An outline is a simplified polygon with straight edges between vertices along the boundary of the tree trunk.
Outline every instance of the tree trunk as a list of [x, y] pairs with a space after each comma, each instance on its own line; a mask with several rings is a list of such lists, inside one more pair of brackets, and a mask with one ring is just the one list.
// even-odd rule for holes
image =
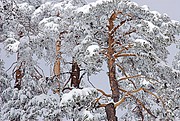
[[14, 88], [17, 88], [19, 91], [21, 88], [21, 84], [23, 75], [21, 69], [19, 68], [14, 72], [16, 73], [16, 77], [15, 84]]
[[80, 82], [80, 69], [76, 61], [75, 63], [73, 59], [72, 67], [71, 80], [71, 86], [74, 86], [75, 88], [79, 88]]
[[[23, 74], [22, 69], [21, 71], [21, 66], [17, 67], [17, 68], [15, 72], [15, 83], [14, 88], [17, 88], [19, 91], [21, 89], [21, 85]], [[19, 53], [17, 53], [17, 62], [19, 59]]]
[[60, 50], [61, 44], [60, 40], [57, 40], [56, 45], [56, 60], [54, 66], [54, 74], [59, 80], [60, 78], [60, 64], [61, 54]]
[[[111, 89], [112, 93], [112, 98], [114, 102], [118, 102], [119, 101], [119, 97], [120, 91], [119, 93], [118, 83], [116, 79], [116, 72], [115, 57], [113, 56], [115, 53], [115, 51], [113, 47], [114, 40], [112, 32], [114, 28], [114, 23], [113, 23], [116, 18], [117, 14], [114, 12], [109, 19], [108, 32], [108, 49], [107, 53], [108, 61], [109, 79]], [[114, 106], [114, 103], [110, 103], [106, 105], [105, 108], [106, 113], [108, 121], [117, 121], [116, 112], [116, 110]]]
[[60, 77], [60, 71], [61, 73], [60, 65], [61, 61], [60, 63], [61, 57], [61, 51], [60, 53], [61, 46], [61, 42], [62, 41], [58, 40], [56, 42], [56, 60], [54, 64], [54, 75], [57, 80], [56, 79], [57, 87], [54, 91], [54, 93], [60, 94], [60, 81], [59, 83]]
[[109, 76], [108, 74], [109, 78], [110, 85], [112, 92], [112, 97], [114, 102], [118, 102], [119, 100], [119, 95], [120, 93], [118, 87], [118, 82], [116, 80], [116, 74], [115, 76], [116, 72], [115, 61], [115, 57], [113, 56], [115, 52], [114, 48], [113, 47], [114, 39], [112, 33], [111, 33], [114, 28], [114, 23], [112, 22], [116, 19], [114, 18], [116, 13], [113, 13], [109, 19], [109, 23], [108, 28], [109, 32], [108, 33], [108, 54], [107, 52], [108, 60], [108, 64]]
[[106, 113], [108, 121], [118, 121], [116, 115], [116, 111], [114, 107], [114, 103], [110, 103], [106, 105], [105, 108]]

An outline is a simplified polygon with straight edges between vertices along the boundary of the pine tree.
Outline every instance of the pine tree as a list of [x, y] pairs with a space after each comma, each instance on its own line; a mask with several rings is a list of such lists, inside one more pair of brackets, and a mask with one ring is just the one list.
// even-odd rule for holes
[[[12, 60], [13, 64], [5, 71], [2, 60], [0, 60], [0, 93], [1, 97], [0, 120], [13, 120], [17, 121], [22, 120], [55, 120], [60, 121], [64, 119], [70, 119], [78, 121], [101, 121], [106, 120], [110, 121], [127, 120], [179, 120], [179, 83], [180, 79], [179, 62], [179, 52], [175, 57], [173, 64], [173, 68], [167, 65], [166, 59], [169, 53], [167, 49], [168, 46], [179, 41], [177, 36], [180, 32], [180, 22], [172, 20], [168, 15], [149, 10], [148, 6], [139, 6], [135, 3], [128, 0], [113, 0], [99, 1], [88, 4], [83, 0], [55, 0], [51, 1], [47, 0], [14, 0], [12, 1], [4, 0], [0, 3], [1, 9], [0, 20], [0, 42], [3, 42], [5, 50], [10, 54], [16, 54], [16, 59]], [[88, 77], [106, 71], [107, 77], [103, 84], [110, 85], [111, 94], [107, 94], [105, 90], [99, 89], [94, 85]], [[47, 65], [52, 67], [41, 68], [39, 63], [45, 61]], [[95, 81], [102, 80], [99, 76]], [[49, 75], [44, 72], [50, 71]]]

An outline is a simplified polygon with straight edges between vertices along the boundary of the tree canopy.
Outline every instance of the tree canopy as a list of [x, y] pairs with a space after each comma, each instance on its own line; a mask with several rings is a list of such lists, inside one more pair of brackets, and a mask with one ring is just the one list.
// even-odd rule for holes
[[[0, 104], [2, 105], [0, 109], [0, 120], [13, 120], [17, 121], [32, 120], [55, 120], [60, 121], [66, 119], [71, 119], [74, 121], [101, 121], [106, 120], [110, 121], [127, 120], [140, 120], [144, 121], [155, 120], [180, 120], [179, 104], [180, 92], [179, 94], [180, 84], [180, 52], [177, 53], [174, 59], [172, 67], [168, 65], [166, 60], [169, 53], [167, 47], [175, 43], [179, 49], [178, 41], [180, 30], [180, 22], [173, 20], [166, 14], [161, 14], [155, 11], [151, 11], [146, 5], [142, 6], [128, 0], [99, 0], [89, 4], [83, 0], [2, 0], [0, 3], [0, 39], [8, 55], [16, 54], [16, 59], [11, 60], [12, 64], [9, 69], [5, 69], [3, 65], [3, 59], [0, 60]], [[105, 72], [106, 80], [103, 80], [103, 85], [109, 85], [110, 94], [94, 85], [89, 77], [97, 75], [96, 82], [102, 79], [98, 76], [100, 72]], [[43, 68], [39, 65], [44, 60], [48, 66]], [[44, 73], [49, 70], [50, 74]]]

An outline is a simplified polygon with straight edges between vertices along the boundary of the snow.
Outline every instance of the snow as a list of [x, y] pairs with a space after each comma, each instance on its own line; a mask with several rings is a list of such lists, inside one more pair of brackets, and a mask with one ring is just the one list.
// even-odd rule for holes
[[93, 115], [90, 111], [84, 110], [83, 115], [84, 113], [84, 117], [88, 117], [84, 120], [86, 121], [90, 121], [89, 120], [93, 119], [94, 116]]
[[82, 46], [83, 45], [90, 43], [92, 41], [92, 37], [89, 35], [87, 35], [81, 42]]
[[9, 42], [13, 44], [7, 44], [5, 47], [6, 50], [13, 52], [17, 52], [19, 44], [20, 44], [20, 42], [13, 38], [9, 38], [5, 40], [5, 43], [9, 43]]
[[27, 3], [21, 3], [23, 4], [18, 4], [19, 10], [25, 14], [27, 14], [31, 13], [35, 10], [34, 6], [32, 6]]
[[94, 7], [99, 4], [103, 4], [101, 3], [111, 1], [113, 0], [98, 0], [94, 2], [93, 2], [83, 6], [83, 7], [78, 8], [76, 11], [78, 12], [89, 13], [89, 8]]
[[64, 94], [62, 97], [62, 101], [61, 99], [60, 105], [62, 106], [66, 103], [72, 100], [75, 100], [73, 99], [78, 97], [82, 98], [88, 96], [92, 91], [96, 91], [95, 90], [94, 88], [84, 88], [82, 89], [74, 89], [70, 91], [71, 92]]
[[97, 54], [97, 49], [98, 51], [100, 47], [97, 45], [90, 45], [87, 49], [86, 51], [89, 53], [89, 56], [93, 56], [93, 55]]
[[148, 25], [150, 29], [150, 31], [153, 31], [153, 28], [157, 27], [151, 22], [149, 21], [145, 21], [144, 19], [144, 22], [148, 23]]
[[72, 9], [75, 7], [70, 3], [67, 4], [66, 3], [64, 8], [65, 10]]
[[144, 79], [145, 80], [142, 80], [141, 84], [143, 85], [147, 85], [152, 84], [150, 82]]
[[45, 29], [53, 31], [54, 29], [54, 31], [58, 31], [59, 27], [59, 25], [54, 23], [55, 22], [49, 22], [45, 24]]
[[149, 10], [149, 7], [147, 5], [143, 5], [142, 7], [141, 5], [141, 8], [147, 11]]
[[171, 20], [172, 23], [175, 24], [179, 25], [180, 23], [179, 21], [175, 20]]
[[63, 4], [62, 3], [58, 3], [54, 5], [51, 10], [51, 15], [53, 16], [54, 14], [54, 16], [61, 12], [63, 8], [62, 7]]
[[35, 10], [33, 14], [32, 15], [31, 20], [34, 24], [34, 22], [37, 23], [43, 18], [43, 14], [47, 14], [47, 13], [52, 7], [52, 2], [46, 2], [46, 3], [41, 5], [40, 7]]
[[139, 5], [135, 2], [128, 2], [127, 4], [128, 6], [135, 5], [133, 6], [137, 6]]
[[161, 16], [161, 14], [159, 12], [155, 11], [149, 11], [152, 13], [157, 16]]
[[60, 2], [60, 3], [53, 4], [55, 5], [52, 7], [52, 10], [57, 9], [64, 9], [62, 7], [63, 3]]
[[149, 44], [149, 42], [143, 39], [137, 39], [134, 41], [142, 44], [145, 44], [143, 43], [148, 44]]
[[25, 102], [27, 98], [27, 96], [25, 95], [20, 95], [20, 99], [21, 103], [25, 103]]

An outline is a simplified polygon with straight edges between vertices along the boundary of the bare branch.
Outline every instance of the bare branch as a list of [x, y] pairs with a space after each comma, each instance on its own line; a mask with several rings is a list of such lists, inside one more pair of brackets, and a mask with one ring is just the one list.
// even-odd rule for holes
[[89, 74], [87, 74], [87, 79], [91, 86], [95, 88], [96, 88], [89, 79]]
[[17, 62], [13, 62], [15, 63], [12, 63], [10, 67], [6, 70], [6, 72], [10, 70], [14, 64], [18, 63]]
[[129, 93], [127, 94], [134, 98], [136, 99], [136, 100], [142, 107], [143, 108], [152, 116], [156, 118], [158, 118], [153, 114], [152, 113], [149, 109], [147, 109], [143, 103], [137, 98], [133, 95]]
[[35, 67], [34, 68], [34, 69], [39, 75], [41, 79], [43, 77]]
[[70, 76], [68, 80], [66, 83], [65, 83], [62, 89], [63, 90], [65, 90], [66, 85], [68, 84], [71, 78]]
[[97, 106], [97, 108], [104, 107], [108, 104], [101, 104]]
[[41, 71], [44, 77], [45, 77], [45, 75], [43, 69], [37, 65], [35, 66], [38, 67]]
[[119, 81], [128, 79], [133, 78], [137, 78], [143, 75], [133, 75], [135, 76], [124, 77], [118, 80]]
[[132, 33], [136, 32], [135, 28], [134, 30], [129, 31], [124, 33], [123, 36], [130, 35]]
[[160, 99], [160, 100], [162, 103], [164, 108], [164, 104], [165, 105], [162, 99], [161, 99], [162, 98], [153, 93], [144, 88], [134, 89], [136, 90], [127, 91], [121, 88], [118, 89], [121, 90], [123, 92], [127, 92], [128, 94], [131, 93], [136, 93], [142, 90], [145, 92], [146, 92], [158, 99]]
[[129, 53], [120, 53], [122, 54], [114, 55], [115, 58], [121, 57], [134, 56], [139, 56], [137, 54]]
[[115, 33], [119, 27], [120, 27], [125, 23], [127, 22], [125, 21], [129, 21], [133, 20], [131, 17], [130, 19], [126, 19], [126, 20], [120, 22], [120, 24], [119, 24], [115, 27], [114, 28], [111, 32], [111, 35]]
[[[121, 70], [123, 74], [124, 74], [127, 78], [128, 76], [125, 71], [123, 67], [118, 64], [116, 64]], [[128, 81], [130, 81], [133, 85], [135, 89], [136, 87], [136, 86], [134, 82], [132, 80], [128, 79]]]
[[128, 48], [132, 48], [133, 45], [129, 43], [128, 46], [123, 46], [121, 50], [117, 52], [114, 56], [116, 56], [120, 54], [124, 51], [130, 49]]
[[100, 92], [101, 92], [104, 96], [109, 97], [113, 96], [110, 94], [106, 94], [103, 90], [99, 89], [96, 90]]
[[135, 90], [130, 91], [130, 93], [135, 93], [140, 91], [143, 90], [143, 91], [148, 93], [161, 101], [163, 105], [164, 108], [165, 106], [165, 105], [162, 99], [160, 99], [162, 98], [153, 93], [144, 88], [140, 88]]
[[115, 108], [121, 104], [125, 101], [126, 97], [123, 97], [121, 100], [116, 103], [115, 103], [114, 107], [115, 105]]

